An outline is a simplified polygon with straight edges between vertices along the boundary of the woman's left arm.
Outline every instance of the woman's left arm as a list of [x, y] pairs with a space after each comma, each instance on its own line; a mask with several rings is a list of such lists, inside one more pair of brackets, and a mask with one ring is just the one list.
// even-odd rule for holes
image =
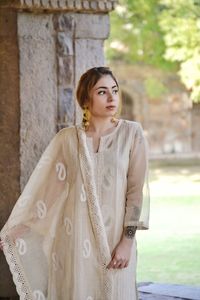
[[122, 268], [127, 267], [130, 258], [133, 241], [137, 228], [144, 226], [140, 222], [140, 217], [142, 208], [143, 200], [143, 187], [145, 179], [147, 169], [148, 165], [147, 152], [147, 144], [140, 125], [139, 123], [134, 136], [134, 139], [130, 153], [128, 173], [127, 176], [127, 185], [126, 202], [126, 206], [124, 222], [124, 229], [120, 241], [113, 251], [112, 256], [111, 262], [109, 263], [108, 268]]

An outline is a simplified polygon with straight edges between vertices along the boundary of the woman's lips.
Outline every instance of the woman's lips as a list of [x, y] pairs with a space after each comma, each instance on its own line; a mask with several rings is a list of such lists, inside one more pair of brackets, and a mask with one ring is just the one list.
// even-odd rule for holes
[[116, 108], [116, 106], [108, 106], [105, 108], [111, 110]]

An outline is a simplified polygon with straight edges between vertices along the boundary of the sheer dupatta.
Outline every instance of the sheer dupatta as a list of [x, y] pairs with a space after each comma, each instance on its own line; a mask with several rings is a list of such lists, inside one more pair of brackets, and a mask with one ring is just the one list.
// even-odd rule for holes
[[16, 203], [8, 220], [0, 232], [0, 237], [4, 244], [3, 250], [13, 276], [13, 280], [21, 299], [27, 300], [32, 299], [38, 299], [42, 300], [46, 299], [48, 291], [48, 276], [49, 270], [54, 262], [51, 250], [59, 220], [57, 217], [62, 209], [68, 195], [69, 183], [67, 175], [67, 161], [64, 149], [65, 139], [65, 131], [61, 130], [55, 136], [45, 150], [30, 177], [22, 193]]

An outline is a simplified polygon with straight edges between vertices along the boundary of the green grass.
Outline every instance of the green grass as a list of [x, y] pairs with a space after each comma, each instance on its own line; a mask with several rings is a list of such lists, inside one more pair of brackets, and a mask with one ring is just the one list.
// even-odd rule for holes
[[183, 165], [175, 167], [171, 166], [154, 166], [151, 171], [150, 184], [151, 192], [151, 206], [150, 229], [147, 231], [137, 231], [138, 256], [137, 279], [138, 282], [150, 281], [156, 282], [193, 285], [200, 285], [200, 174], [195, 165], [187, 166], [186, 170]]

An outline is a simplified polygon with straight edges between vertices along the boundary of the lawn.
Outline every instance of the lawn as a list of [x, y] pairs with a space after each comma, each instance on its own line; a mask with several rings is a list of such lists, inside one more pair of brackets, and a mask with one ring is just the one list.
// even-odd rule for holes
[[200, 161], [190, 162], [171, 163], [152, 163], [150, 166], [150, 180], [151, 204], [150, 231], [137, 231], [138, 256], [137, 281], [142, 282], [149, 281], [167, 283], [172, 283], [192, 285], [200, 285]]

